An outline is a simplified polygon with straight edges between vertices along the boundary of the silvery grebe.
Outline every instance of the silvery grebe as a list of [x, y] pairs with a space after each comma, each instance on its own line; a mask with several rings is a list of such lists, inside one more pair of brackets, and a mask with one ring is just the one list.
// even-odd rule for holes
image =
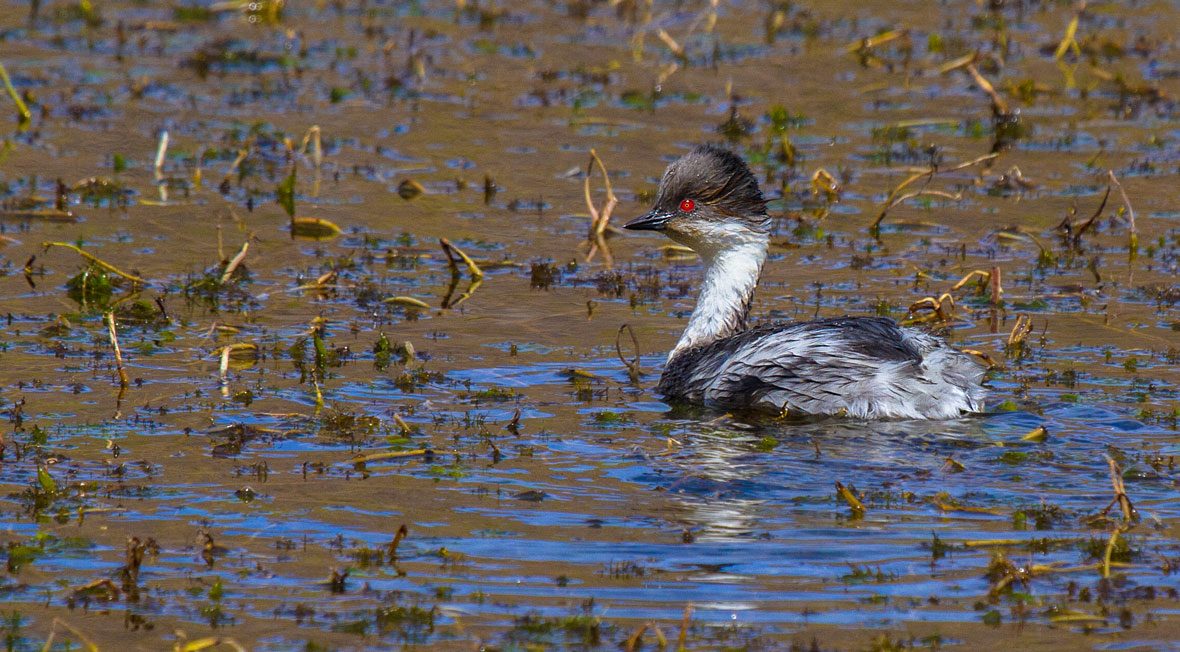
[[857, 418], [903, 418], [944, 419], [982, 410], [985, 391], [980, 383], [984, 370], [971, 356], [951, 348], [941, 339], [884, 318], [848, 317], [797, 323], [777, 323], [748, 328], [747, 321], [752, 296], [768, 252], [770, 220], [757, 180], [743, 161], [731, 151], [712, 145], [700, 145], [670, 164], [660, 182], [653, 210], [624, 225], [627, 229], [659, 231], [696, 251], [707, 266], [698, 301], [683, 335], [669, 355], [657, 389], [665, 398], [723, 409], [751, 408], [794, 414], [847, 416]]

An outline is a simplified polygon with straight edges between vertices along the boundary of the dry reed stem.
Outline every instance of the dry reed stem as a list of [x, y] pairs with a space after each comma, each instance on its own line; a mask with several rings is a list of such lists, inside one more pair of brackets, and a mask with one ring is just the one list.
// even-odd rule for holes
[[957, 512], [1001, 515], [1005, 513], [1002, 509], [998, 508], [979, 507], [964, 504], [957, 502], [944, 491], [935, 495], [930, 501], [941, 510], [947, 512]]
[[710, 8], [706, 15], [705, 24], [703, 31], [708, 34], [712, 34], [715, 28], [718, 17], [718, 12], [719, 0], [709, 0]]
[[[1080, 572], [1094, 570], [1100, 567], [1100, 564], [1091, 564], [1078, 566], [1040, 565], [1034, 564], [1029, 568], [1030, 572], [1045, 574], [1059, 573]], [[1124, 562], [1111, 562], [1110, 567], [1131, 567], [1131, 565]], [[1024, 543], [1027, 543], [1027, 539]]]
[[641, 640], [643, 635], [647, 630], [650, 624], [646, 622], [640, 625], [631, 636], [628, 637], [623, 646], [624, 650], [627, 652], [633, 652], [641, 646]]
[[249, 239], [243, 243], [240, 251], [228, 262], [220, 279], [220, 283], [224, 284], [229, 281], [233, 273], [243, 261], [248, 251], [249, 245]]
[[973, 63], [968, 63], [964, 68], [966, 72], [970, 75], [977, 86], [988, 96], [991, 103], [992, 110], [995, 117], [1005, 116], [1011, 114], [1010, 108], [999, 94], [991, 83], [981, 74]]
[[394, 451], [389, 451], [360, 455], [351, 458], [350, 462], [355, 464], [381, 460], [420, 456], [427, 455], [432, 453], [431, 449], [412, 449], [414, 450]]
[[835, 487], [840, 498], [844, 500], [851, 510], [854, 518], [862, 517], [866, 510], [865, 506], [853, 492], [853, 491], [838, 481], [835, 481]]
[[[1080, 238], [1095, 222], [1102, 213], [1106, 206], [1112, 190], [1111, 184], [1109, 184], [1099, 205], [1090, 218], [1080, 225], [1076, 231], [1071, 234], [1072, 243], [1075, 247], [1080, 245]], [[1064, 220], [1062, 226], [1069, 226]]]
[[484, 275], [482, 271], [476, 263], [465, 253], [446, 238], [440, 238], [440, 244], [448, 259], [449, 265], [453, 273], [458, 273], [458, 266], [456, 262], [456, 257], [461, 260], [467, 268], [472, 279], [477, 281], [482, 279]]
[[324, 404], [322, 390], [318, 381], [318, 380], [313, 373], [311, 379], [313, 386], [315, 398], [314, 405], [314, 412], [317, 416], [322, 411]]
[[811, 177], [810, 182], [810, 190], [813, 195], [818, 195], [823, 194], [830, 201], [837, 199], [840, 191], [839, 184], [830, 172], [823, 168], [817, 168]]
[[1104, 623], [1108, 622], [1108, 618], [1100, 615], [1082, 612], [1077, 612], [1073, 613], [1055, 613], [1049, 616], [1050, 622], [1055, 623]]
[[1007, 346], [1012, 347], [1018, 345], [1024, 341], [1030, 333], [1032, 329], [1032, 319], [1026, 314], [1017, 315], [1016, 321], [1007, 339]]
[[926, 194], [945, 197], [957, 200], [962, 197], [957, 194], [953, 194], [940, 191], [925, 190], [909, 193], [903, 196], [902, 191], [918, 180], [926, 177], [928, 184], [939, 172], [954, 172], [995, 159], [1000, 153], [990, 153], [953, 166], [944, 170], [933, 166], [915, 172], [893, 188], [870, 228], [872, 230], [877, 230], [889, 211], [895, 206], [905, 200]]
[[321, 137], [321, 129], [317, 124], [309, 128], [304, 137], [299, 150], [300, 155], [306, 155], [309, 145], [311, 146], [312, 162], [315, 168], [318, 169], [322, 166], [323, 156]]
[[692, 608], [691, 604], [686, 604], [683, 613], [677, 640], [677, 651], [682, 651], [687, 650], [686, 644], [688, 631], [692, 612]]
[[918, 190], [902, 194], [895, 199], [893, 203], [894, 206], [907, 200], [924, 196], [939, 197], [956, 201], [962, 199], [961, 193], [954, 193], [938, 190]]
[[980, 59], [978, 52], [973, 52], [948, 62], [939, 68], [940, 74], [945, 74], [961, 68], [989, 98], [993, 114], [995, 118], [1011, 115], [1010, 107], [1000, 95], [991, 82], [983, 76], [975, 65]]
[[1071, 51], [1077, 56], [1081, 56], [1081, 49], [1076, 37], [1077, 32], [1079, 25], [1081, 13], [1085, 10], [1086, 4], [1083, 0], [1076, 9], [1075, 14], [1069, 22], [1065, 33], [1054, 53], [1054, 59], [1059, 61], [1063, 59], [1066, 54]]
[[993, 266], [990, 273], [989, 279], [990, 293], [990, 297], [992, 305], [997, 306], [1001, 305], [1002, 301], [1003, 290], [1001, 282], [1001, 269], [997, 266]]
[[952, 172], [961, 170], [975, 165], [993, 160], [999, 156], [999, 152], [992, 152], [961, 163], [945, 170], [937, 170], [939, 171]]
[[656, 624], [652, 622], [652, 628], [656, 636], [657, 642], [657, 649], [663, 650], [667, 648], [667, 639], [662, 629]]
[[1127, 191], [1123, 189], [1122, 185], [1114, 174], [1114, 170], [1107, 170], [1107, 175], [1110, 179], [1110, 184], [1119, 189], [1119, 196], [1122, 200], [1123, 208], [1127, 208], [1127, 218], [1130, 223], [1130, 234], [1133, 238], [1139, 234], [1135, 229], [1135, 209], [1130, 208], [1130, 199], [1127, 195]]
[[113, 350], [121, 388], [127, 388], [129, 381], [123, 365], [123, 358], [117, 335], [115, 319], [113, 312], [106, 312], [104, 317], [108, 327], [108, 333], [110, 342]]
[[76, 216], [70, 211], [57, 208], [50, 209], [26, 209], [0, 210], [0, 216], [18, 218], [46, 219], [46, 220], [63, 222], [76, 220]]
[[849, 53], [870, 50], [908, 35], [908, 30], [902, 29], [893, 30], [869, 37], [862, 38], [849, 44], [845, 47], [845, 51]]
[[249, 146], [240, 149], [237, 156], [231, 164], [223, 178], [222, 183], [228, 183], [233, 174], [238, 168], [248, 155], [250, 150]]
[[959, 290], [974, 278], [979, 277], [986, 283], [990, 277], [990, 273], [982, 270], [973, 270], [963, 277], [949, 289], [951, 293]]
[[246, 648], [244, 647], [234, 639], [222, 637], [207, 637], [191, 641], [178, 642], [174, 645], [173, 652], [202, 652], [211, 648], [223, 645], [228, 646], [238, 652], [246, 652]]
[[146, 280], [140, 277], [127, 273], [95, 256], [85, 251], [76, 245], [64, 242], [56, 242], [48, 241], [41, 244], [46, 250], [52, 247], [62, 247], [73, 250], [88, 261], [109, 272], [117, 275], [135, 283], [146, 284]]
[[219, 371], [219, 379], [222, 385], [228, 384], [228, 370], [231, 352], [231, 348], [227, 346], [222, 348], [220, 356]]
[[204, 152], [200, 152], [195, 158], [195, 164], [192, 176], [192, 181], [194, 190], [199, 190], [202, 188], [203, 172], [202, 173], [203, 166]]
[[1111, 558], [1115, 546], [1122, 531], [1122, 527], [1116, 527], [1112, 532], [1110, 537], [1104, 550], [1103, 558], [1101, 568], [1101, 576], [1107, 580], [1110, 576]]
[[63, 620], [55, 617], [52, 622], [49, 634], [42, 648], [42, 652], [48, 652], [52, 649], [56, 634], [57, 627], [60, 626], [67, 630], [75, 636], [88, 652], [99, 652], [99, 647], [78, 628]]
[[657, 36], [668, 48], [674, 55], [681, 59], [685, 59], [685, 52], [683, 48], [667, 31], [660, 27], [657, 32]]
[[936, 298], [932, 297], [926, 297], [915, 302], [909, 307], [908, 311], [911, 315], [923, 309], [932, 311], [930, 315], [925, 317], [908, 319], [903, 323], [907, 324], [934, 321], [948, 321], [953, 317], [955, 309], [954, 297], [949, 292], [943, 294]]
[[[416, 298], [407, 296], [395, 296], [384, 299], [382, 303], [391, 304], [421, 309], [429, 309], [430, 305]], [[455, 270], [457, 273], [457, 266]]]
[[996, 368], [1000, 366], [990, 355], [983, 351], [971, 348], [962, 347], [958, 349], [963, 353], [977, 357], [990, 369]]
[[[629, 324], [623, 324], [619, 328], [616, 334], [615, 344], [616, 354], [619, 359], [627, 368], [633, 382], [637, 380], [640, 375], [641, 371], [639, 364], [640, 358], [638, 339], [634, 331]], [[632, 359], [629, 360], [624, 357], [621, 348], [621, 336], [625, 329], [628, 332], [632, 341], [635, 353]]]
[[387, 557], [391, 563], [398, 558], [397, 551], [402, 540], [408, 536], [408, 527], [403, 523], [398, 529], [392, 541], [387, 547]]
[[450, 301], [444, 302], [443, 308], [447, 308], [452, 309], [463, 303], [472, 296], [477, 289], [481, 286], [483, 281], [480, 277], [472, 280], [468, 286], [460, 296], [452, 302]]
[[1052, 255], [1051, 250], [1035, 236], [1030, 233], [1015, 233], [1001, 230], [992, 234], [999, 240], [1006, 240], [1026, 242], [1030, 242], [1039, 248], [1042, 254], [1047, 255]]
[[161, 132], [154, 164], [154, 174], [157, 182], [163, 181], [164, 177], [162, 169], [164, 164], [167, 151], [169, 144], [169, 134], [167, 130]]
[[[591, 159], [588, 164], [583, 188], [587, 206], [592, 218], [591, 229], [591, 235], [601, 235], [606, 231], [614, 209], [619, 202], [614, 193], [607, 169], [595, 149], [590, 150]], [[598, 211], [591, 198], [590, 187], [590, 179], [592, 171], [596, 164], [603, 177], [607, 200], [602, 210]]]
[[0, 80], [3, 84], [10, 97], [14, 102], [17, 108], [20, 125], [27, 125], [31, 120], [31, 112], [12, 84], [8, 74], [2, 63], [0, 63]]
[[1020, 441], [1038, 443], [1043, 443], [1046, 439], [1048, 435], [1047, 427], [1042, 426], [1038, 426], [1021, 437]]
[[101, 589], [112, 599], [118, 599], [123, 592], [111, 579], [105, 578], [90, 581], [82, 586], [74, 588], [72, 592], [76, 594], [81, 593], [94, 593]]
[[1108, 463], [1111, 482], [1115, 495], [1110, 504], [1103, 510], [1103, 514], [1107, 513], [1117, 502], [1123, 515], [1124, 523], [1129, 524], [1139, 520], [1139, 514], [1131, 502], [1126, 492], [1125, 482], [1123, 481], [1121, 468], [1115, 460], [1109, 456], [1105, 456]]
[[[604, 260], [608, 267], [613, 264], [613, 259], [605, 240], [605, 235], [614, 210], [618, 203], [618, 199], [614, 193], [607, 169], [595, 150], [591, 149], [583, 184], [584, 199], [591, 218], [591, 222], [587, 239], [589, 246], [585, 261], [590, 262], [599, 250], [603, 252]], [[593, 201], [590, 184], [591, 177], [596, 164], [602, 175], [606, 197], [606, 202], [600, 211]]]
[[[685, 31], [684, 38], [689, 38], [704, 22], [703, 33], [712, 34], [716, 25], [719, 0], [709, 0], [709, 8], [698, 13]], [[687, 52], [685, 48], [663, 28], [657, 28], [656, 35], [660, 40], [674, 55], [682, 63], [688, 64]], [[643, 38], [642, 34], [651, 21], [651, 4], [650, 0], [646, 5], [644, 17], [645, 29], [640, 31], [632, 43], [633, 55], [641, 59]], [[667, 77], [678, 69], [678, 65], [674, 65], [658, 78], [656, 85], [660, 87]]]
[[966, 55], [961, 56], [946, 63], [940, 66], [938, 70], [939, 74], [944, 74], [964, 67], [977, 61], [978, 57], [978, 52], [973, 52]]
[[663, 67], [657, 76], [655, 86], [658, 88], [662, 86], [670, 77], [678, 71], [680, 66], [679, 63], [674, 62], [670, 62]]

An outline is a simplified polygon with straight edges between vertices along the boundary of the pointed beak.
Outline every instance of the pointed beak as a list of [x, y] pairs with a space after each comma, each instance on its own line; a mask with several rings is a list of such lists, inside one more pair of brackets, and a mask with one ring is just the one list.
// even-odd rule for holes
[[623, 225], [624, 229], [637, 230], [663, 231], [668, 221], [673, 217], [672, 213], [663, 212], [654, 209], [642, 216], [630, 221]]

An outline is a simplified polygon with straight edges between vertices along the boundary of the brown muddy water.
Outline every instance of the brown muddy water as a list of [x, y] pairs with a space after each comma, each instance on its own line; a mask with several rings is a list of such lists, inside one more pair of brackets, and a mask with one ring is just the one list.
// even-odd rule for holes
[[[1180, 431], [1180, 122], [1180, 6], [1173, 2], [1090, 3], [1083, 13], [1065, 2], [354, 2], [246, 3], [8, 2], [0, 4], [0, 58], [26, 116], [7, 91], [0, 98], [0, 384], [3, 569], [0, 618], [6, 649], [391, 649], [984, 649], [1178, 650], [1180, 636]], [[951, 422], [779, 421], [670, 408], [651, 389], [692, 305], [701, 265], [652, 235], [607, 232], [590, 260], [584, 174], [595, 149], [619, 198], [614, 223], [643, 211], [667, 162], [695, 142], [730, 141], [755, 167], [773, 204], [775, 244], [754, 308], [760, 320], [879, 314], [918, 321], [993, 359], [989, 414]], [[451, 264], [438, 239], [447, 238], [483, 271]], [[600, 209], [607, 199], [595, 167], [591, 197]]]

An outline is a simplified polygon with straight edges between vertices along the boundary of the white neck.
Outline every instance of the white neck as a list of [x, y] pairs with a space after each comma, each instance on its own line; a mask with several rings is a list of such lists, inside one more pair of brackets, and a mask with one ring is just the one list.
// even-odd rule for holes
[[669, 355], [670, 359], [683, 351], [702, 346], [745, 330], [750, 303], [767, 253], [768, 235], [742, 227], [733, 228], [721, 226], [712, 228], [711, 232], [676, 238], [693, 248], [701, 256], [707, 267], [698, 301], [685, 330], [676, 346]]

